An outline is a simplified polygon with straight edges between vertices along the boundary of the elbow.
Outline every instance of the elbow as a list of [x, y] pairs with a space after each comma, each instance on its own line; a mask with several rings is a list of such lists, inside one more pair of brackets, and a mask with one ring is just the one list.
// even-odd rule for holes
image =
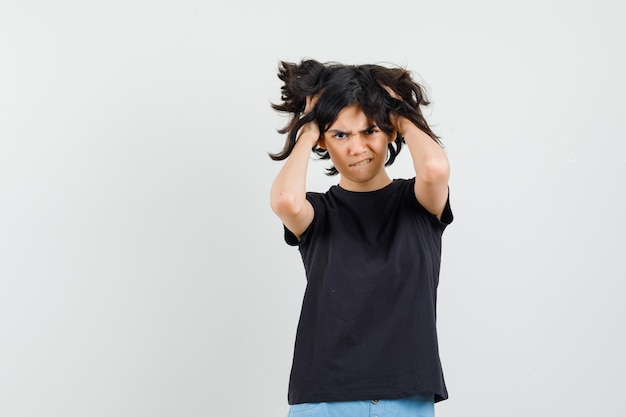
[[418, 174], [419, 179], [424, 183], [429, 184], [434, 184], [447, 183], [450, 175], [450, 167], [447, 157], [441, 158], [432, 158], [425, 162]]
[[276, 192], [271, 195], [270, 204], [272, 209], [274, 213], [280, 217], [297, 215], [301, 210], [303, 205], [301, 201], [297, 197], [290, 193], [280, 192]]

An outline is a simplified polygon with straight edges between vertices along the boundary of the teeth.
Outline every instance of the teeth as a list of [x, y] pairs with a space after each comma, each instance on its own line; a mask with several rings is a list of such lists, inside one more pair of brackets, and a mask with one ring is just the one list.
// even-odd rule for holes
[[371, 161], [371, 159], [367, 159], [365, 160], [364, 160], [358, 163], [353, 165], [354, 166], [361, 166], [367, 164]]

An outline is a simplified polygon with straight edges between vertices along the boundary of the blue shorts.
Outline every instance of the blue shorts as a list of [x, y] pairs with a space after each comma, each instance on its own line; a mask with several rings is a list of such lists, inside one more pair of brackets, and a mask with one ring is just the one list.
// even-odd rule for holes
[[334, 402], [307, 403], [291, 405], [289, 410], [288, 417], [434, 417], [434, 395], [417, 395], [405, 398], [388, 400], [377, 400]]

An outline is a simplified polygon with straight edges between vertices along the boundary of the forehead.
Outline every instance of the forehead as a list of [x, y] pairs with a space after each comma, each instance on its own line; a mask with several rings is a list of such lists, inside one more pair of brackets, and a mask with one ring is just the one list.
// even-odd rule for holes
[[348, 130], [359, 130], [371, 126], [373, 121], [365, 115], [365, 114], [359, 105], [352, 105], [343, 108], [338, 114], [335, 120], [329, 127], [329, 129]]

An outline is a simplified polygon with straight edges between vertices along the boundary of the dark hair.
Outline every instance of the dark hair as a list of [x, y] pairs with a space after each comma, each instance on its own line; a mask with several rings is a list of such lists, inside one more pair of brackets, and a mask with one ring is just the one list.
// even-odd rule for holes
[[[334, 62], [322, 63], [308, 58], [298, 64], [281, 61], [277, 77], [284, 83], [280, 90], [282, 103], [270, 105], [275, 111], [292, 115], [287, 124], [277, 132], [288, 135], [283, 148], [279, 153], [268, 153], [272, 160], [284, 160], [289, 156], [295, 145], [299, 128], [312, 121], [316, 122], [322, 135], [333, 124], [342, 108], [355, 104], [359, 105], [367, 117], [372, 119], [381, 130], [389, 135], [395, 130], [390, 120], [390, 112], [406, 117], [434, 140], [441, 145], [439, 138], [432, 132], [421, 112], [421, 108], [430, 104], [426, 97], [423, 87], [414, 81], [410, 72], [402, 68], [389, 68], [374, 64], [364, 65], [346, 65]], [[389, 157], [384, 166], [391, 165], [400, 151], [405, 140], [399, 132], [394, 141], [388, 145]], [[318, 100], [313, 110], [304, 115], [306, 98], [319, 94]], [[328, 152], [316, 145], [311, 150], [322, 159], [330, 159]], [[338, 173], [335, 167], [327, 168], [327, 175], [334, 175]], [[393, 98], [384, 87], [390, 88], [400, 99]]]

